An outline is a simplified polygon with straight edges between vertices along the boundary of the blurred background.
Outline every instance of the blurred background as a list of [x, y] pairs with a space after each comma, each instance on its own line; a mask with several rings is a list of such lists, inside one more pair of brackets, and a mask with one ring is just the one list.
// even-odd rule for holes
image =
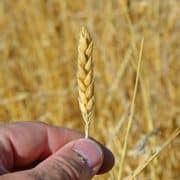
[[[74, 1], [70, 0], [0, 0], [0, 123], [21, 121], [38, 120], [51, 124], [75, 129], [83, 132], [84, 125], [79, 108], [76, 78], [77, 62], [77, 48], [80, 30], [82, 26], [86, 26], [90, 32], [94, 42], [93, 58], [95, 71], [95, 107], [94, 118], [91, 126], [90, 135], [109, 147], [115, 155], [116, 164], [111, 172], [103, 176], [96, 176], [96, 180], [117, 179], [120, 167], [120, 162], [129, 113], [129, 107], [131, 103], [135, 81], [138, 57], [141, 41], [144, 36], [144, 43], [140, 76], [135, 105], [135, 112], [129, 136], [127, 150], [122, 173], [123, 178], [129, 175], [138, 167], [144, 163], [147, 158], [151, 156], [153, 151], [161, 147], [180, 124], [180, 32], [180, 1], [176, 0], [80, 0]], [[180, 154], [178, 150], [180, 143], [178, 136], [170, 145], [159, 154], [157, 159], [153, 160], [137, 177], [137, 179], [156, 180], [178, 180], [180, 176], [179, 171]]]

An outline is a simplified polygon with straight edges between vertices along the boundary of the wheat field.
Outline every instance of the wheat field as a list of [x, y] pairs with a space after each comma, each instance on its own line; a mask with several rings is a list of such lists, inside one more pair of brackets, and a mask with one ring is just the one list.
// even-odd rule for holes
[[[180, 35], [179, 30], [180, 8], [180, 1], [176, 0], [78, 0], [0, 0], [0, 119], [1, 123], [21, 121], [41, 121], [58, 126], [63, 126], [84, 132], [84, 125], [78, 102], [77, 75], [78, 49], [79, 34], [83, 25], [87, 27], [93, 39], [94, 89], [94, 115], [92, 120], [89, 134], [110, 148], [115, 156], [115, 165], [110, 173], [93, 178], [99, 180], [109, 180], [132, 179], [133, 172], [136, 180], [178, 180], [180, 176], [179, 171], [180, 153], [179, 149], [180, 145], [179, 133], [180, 121]], [[138, 80], [134, 102], [133, 111], [131, 111], [136, 80]], [[141, 67], [138, 72], [138, 59], [141, 59]], [[141, 42], [144, 37], [143, 48]], [[139, 79], [136, 78], [139, 71]], [[142, 57], [138, 58], [141, 52]]]

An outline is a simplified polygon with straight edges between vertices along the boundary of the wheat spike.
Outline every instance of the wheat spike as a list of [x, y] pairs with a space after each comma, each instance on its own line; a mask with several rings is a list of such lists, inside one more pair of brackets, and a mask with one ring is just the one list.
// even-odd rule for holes
[[78, 84], [79, 100], [79, 104], [83, 119], [85, 123], [85, 137], [88, 138], [89, 132], [89, 126], [92, 118], [94, 102], [94, 92], [93, 73], [92, 53], [93, 49], [93, 43], [89, 33], [86, 28], [83, 27], [81, 31], [78, 49], [78, 69], [77, 74]]

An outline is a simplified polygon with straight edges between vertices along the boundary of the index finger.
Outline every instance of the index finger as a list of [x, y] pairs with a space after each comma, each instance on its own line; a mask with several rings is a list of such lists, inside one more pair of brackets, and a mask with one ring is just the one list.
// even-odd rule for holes
[[69, 142], [78, 138], [82, 138], [82, 134], [75, 131], [69, 129], [51, 126], [47, 125], [43, 123], [25, 122], [21, 122], [19, 123], [8, 124], [0, 126], [0, 154], [3, 154], [3, 156], [0, 156], [0, 162], [10, 171], [15, 168], [27, 166], [31, 164], [35, 161], [40, 161], [44, 159], [55, 152], [64, 145]]

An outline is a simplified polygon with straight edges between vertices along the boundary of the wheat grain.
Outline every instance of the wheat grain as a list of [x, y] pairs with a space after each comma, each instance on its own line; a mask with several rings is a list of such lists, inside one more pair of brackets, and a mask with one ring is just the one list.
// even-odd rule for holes
[[79, 100], [79, 104], [83, 119], [85, 123], [85, 137], [88, 138], [90, 122], [91, 122], [93, 112], [94, 100], [94, 92], [93, 73], [92, 53], [93, 47], [93, 43], [89, 33], [86, 28], [83, 27], [81, 31], [78, 49], [78, 69], [77, 74], [78, 84]]

